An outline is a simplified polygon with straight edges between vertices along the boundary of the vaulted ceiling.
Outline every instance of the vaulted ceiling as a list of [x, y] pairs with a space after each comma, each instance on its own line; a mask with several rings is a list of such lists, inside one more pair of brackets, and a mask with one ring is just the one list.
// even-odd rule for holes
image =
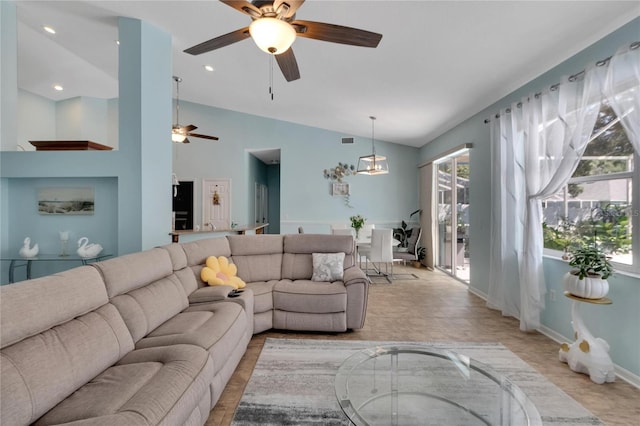
[[[295, 18], [354, 27], [384, 34], [376, 49], [342, 45], [298, 37], [293, 46], [302, 78], [288, 83], [274, 64], [274, 100], [268, 95], [270, 58], [249, 39], [195, 57], [182, 51], [201, 42], [246, 26], [251, 22], [249, 17], [218, 1], [212, 0], [186, 1], [19, 1], [17, 5], [18, 22], [18, 84], [20, 88], [54, 100], [83, 96], [117, 98], [118, 40], [117, 16], [125, 16], [143, 20], [171, 34], [173, 42], [173, 74], [184, 78], [180, 88], [181, 100], [332, 130], [347, 136], [371, 136], [370, 115], [376, 116], [376, 138], [410, 146], [421, 146], [637, 16], [640, 8], [637, 1], [331, 1], [307, 0], [298, 11]], [[56, 28], [55, 36], [43, 31], [44, 24]], [[57, 92], [51, 87], [61, 83], [65, 91]], [[199, 130], [215, 134], [215, 129], [206, 129], [203, 124]], [[204, 65], [212, 65], [214, 72], [205, 71]]]

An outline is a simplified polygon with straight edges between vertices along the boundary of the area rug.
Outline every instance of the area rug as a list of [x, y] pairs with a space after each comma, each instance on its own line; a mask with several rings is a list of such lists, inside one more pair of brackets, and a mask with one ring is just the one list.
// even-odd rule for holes
[[[280, 339], [268, 338], [260, 355], [235, 414], [232, 426], [264, 425], [344, 425], [349, 424], [336, 400], [334, 384], [335, 375], [343, 361], [358, 351], [380, 345], [401, 344], [397, 342], [301, 339]], [[508, 377], [525, 392], [535, 405], [545, 425], [577, 426], [582, 425], [603, 425], [600, 420], [501, 344], [485, 343], [430, 343], [424, 343], [438, 349], [447, 349], [470, 357], [489, 366], [495, 371]]]

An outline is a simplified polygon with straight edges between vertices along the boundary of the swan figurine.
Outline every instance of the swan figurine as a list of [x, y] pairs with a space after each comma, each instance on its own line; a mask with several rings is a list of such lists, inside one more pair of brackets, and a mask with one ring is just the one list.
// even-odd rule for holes
[[82, 258], [93, 258], [97, 256], [104, 249], [101, 245], [96, 243], [88, 244], [89, 241], [87, 237], [83, 237], [78, 240], [77, 245], [78, 245], [77, 254]]
[[22, 257], [27, 258], [31, 258], [36, 257], [39, 251], [39, 248], [37, 243], [32, 246], [34, 247], [30, 247], [31, 241], [29, 237], [26, 237], [23, 242], [23, 246], [19, 251], [19, 253]]

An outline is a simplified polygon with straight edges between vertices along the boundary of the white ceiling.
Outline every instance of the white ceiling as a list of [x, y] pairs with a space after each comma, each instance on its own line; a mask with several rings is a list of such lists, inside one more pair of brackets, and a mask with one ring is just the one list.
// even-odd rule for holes
[[[181, 100], [332, 130], [347, 136], [371, 136], [371, 115], [376, 116], [375, 138], [411, 146], [421, 146], [639, 15], [639, 1], [333, 1], [307, 0], [298, 11], [296, 18], [355, 27], [384, 34], [380, 45], [375, 49], [347, 46], [298, 37], [293, 46], [300, 69], [301, 79], [287, 84], [276, 65], [274, 73], [275, 100], [269, 98], [269, 56], [258, 49], [250, 39], [198, 56], [186, 55], [183, 50], [201, 42], [246, 26], [250, 23], [249, 17], [215, 0], [109, 1], [18, 1], [18, 84], [20, 88], [54, 100], [83, 96], [117, 98], [117, 16], [141, 19], [171, 34], [173, 38], [173, 74], [184, 78], [180, 88]], [[52, 36], [42, 30], [43, 25], [53, 26], [58, 33]], [[56, 83], [64, 85], [65, 91], [55, 92], [51, 87]], [[206, 63], [216, 68], [213, 73], [203, 70]]]

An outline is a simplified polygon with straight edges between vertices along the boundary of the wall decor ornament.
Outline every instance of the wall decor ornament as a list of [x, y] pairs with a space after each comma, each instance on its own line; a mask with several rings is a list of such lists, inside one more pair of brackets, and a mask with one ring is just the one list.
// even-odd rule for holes
[[59, 233], [61, 248], [59, 256], [64, 257], [69, 256], [68, 249], [68, 243], [70, 235], [70, 231], [59, 231]]
[[343, 198], [345, 205], [351, 208], [349, 197], [350, 197], [350, 188], [348, 183], [344, 183], [343, 179], [349, 176], [356, 175], [356, 167], [352, 164], [343, 163], [339, 162], [337, 166], [323, 170], [323, 177], [331, 182], [330, 193], [333, 196], [339, 196]]
[[89, 244], [89, 241], [87, 237], [81, 237], [77, 243], [78, 247], [77, 252], [78, 256], [85, 259], [92, 258], [96, 257], [103, 249], [103, 248], [100, 244], [94, 243]]
[[19, 252], [20, 255], [25, 258], [31, 258], [36, 257], [39, 251], [39, 247], [37, 243], [35, 243], [32, 247], [30, 246], [31, 242], [31, 241], [30, 237], [26, 237], [23, 242], [23, 245]]

